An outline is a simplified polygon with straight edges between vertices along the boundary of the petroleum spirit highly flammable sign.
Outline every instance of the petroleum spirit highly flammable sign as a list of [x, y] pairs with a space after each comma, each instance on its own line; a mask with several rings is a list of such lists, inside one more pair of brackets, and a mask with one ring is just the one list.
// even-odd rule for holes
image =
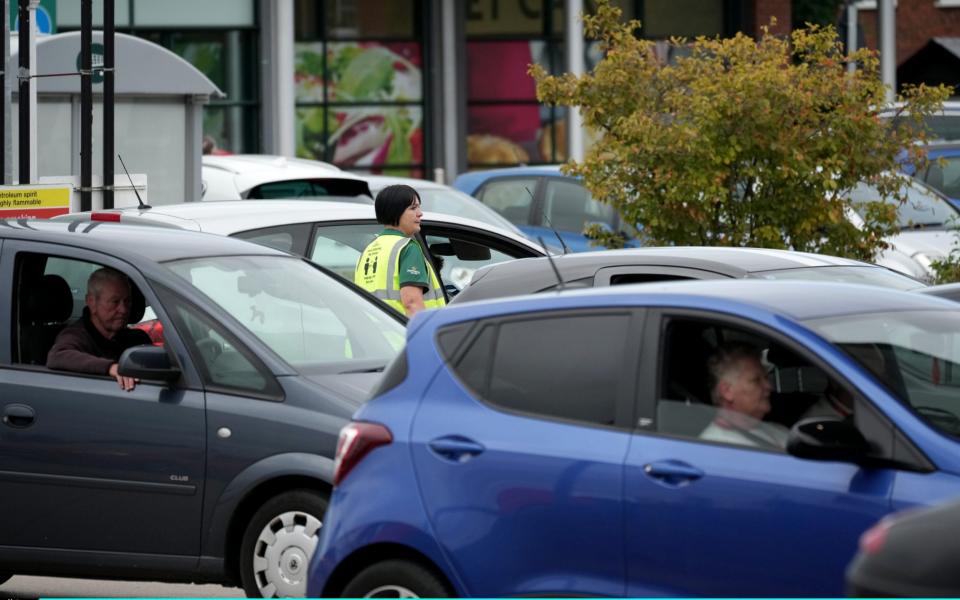
[[70, 186], [56, 185], [27, 185], [23, 186], [0, 186], [0, 218], [48, 218], [70, 212], [72, 190]]

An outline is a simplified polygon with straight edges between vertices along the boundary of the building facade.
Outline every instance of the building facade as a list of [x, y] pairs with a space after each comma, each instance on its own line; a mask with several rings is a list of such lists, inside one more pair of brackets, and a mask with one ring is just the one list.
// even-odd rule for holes
[[[117, 31], [147, 38], [182, 56], [208, 76], [227, 95], [206, 107], [204, 130], [223, 151], [290, 154], [332, 162], [349, 170], [449, 179], [467, 169], [495, 165], [556, 163], [566, 159], [566, 115], [563, 109], [538, 103], [527, 65], [538, 62], [553, 74], [565, 71], [566, 0], [162, 0], [114, 0]], [[728, 36], [740, 31], [754, 35], [774, 17], [778, 33], [790, 31], [790, 0], [613, 0], [627, 18], [639, 18], [643, 37], [665, 40], [672, 36]], [[80, 27], [79, 1], [57, 0], [56, 20], [59, 32]], [[600, 58], [595, 44], [584, 43], [587, 69]], [[103, 0], [94, 0], [94, 27], [102, 24]], [[585, 10], [593, 10], [594, 1], [583, 0]]]

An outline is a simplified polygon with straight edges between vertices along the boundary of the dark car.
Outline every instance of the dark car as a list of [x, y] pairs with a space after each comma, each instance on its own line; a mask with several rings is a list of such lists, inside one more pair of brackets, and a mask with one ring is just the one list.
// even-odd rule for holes
[[[906, 290], [922, 288], [925, 284], [907, 276], [879, 266], [843, 258], [789, 251], [751, 248], [701, 247], [664, 247], [602, 251], [562, 255], [552, 259], [566, 288], [599, 287], [635, 283], [736, 278], [743, 279], [830, 281], [867, 284]], [[546, 257], [488, 265], [476, 272], [470, 284], [453, 299], [456, 303], [557, 290], [558, 278]]]
[[960, 593], [960, 508], [960, 502], [955, 501], [928, 508], [906, 510], [884, 518], [861, 537], [859, 551], [847, 571], [848, 595], [862, 597], [957, 597]]
[[[207, 582], [242, 586], [250, 596], [304, 595], [306, 564], [316, 544], [328, 500], [338, 433], [403, 344], [404, 321], [361, 290], [299, 257], [247, 241], [174, 229], [88, 222], [0, 221], [0, 313], [9, 316], [0, 322], [0, 483], [0, 579], [14, 574]], [[119, 373], [142, 380], [133, 391], [123, 391], [111, 377], [49, 370], [44, 361], [57, 333], [82, 313], [88, 275], [104, 265], [128, 275], [135, 299], [129, 325], [155, 319], [163, 327], [163, 343], [131, 348], [119, 359]]]

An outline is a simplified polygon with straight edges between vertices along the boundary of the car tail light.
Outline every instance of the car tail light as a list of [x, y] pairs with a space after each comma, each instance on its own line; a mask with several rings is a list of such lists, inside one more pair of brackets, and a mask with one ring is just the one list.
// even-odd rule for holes
[[338, 486], [351, 470], [371, 451], [380, 446], [392, 443], [392, 433], [384, 426], [379, 424], [366, 422], [352, 422], [342, 428], [340, 432], [334, 465], [333, 484]]
[[91, 221], [114, 222], [120, 222], [121, 218], [120, 213], [116, 212], [92, 212], [91, 215]]
[[864, 554], [871, 555], [877, 554], [883, 547], [886, 541], [892, 523], [891, 519], [885, 518], [862, 534], [859, 540], [859, 547]]
[[143, 321], [132, 326], [133, 328], [141, 330], [147, 333], [151, 339], [152, 344], [156, 346], [164, 346], [163, 325], [158, 319], [150, 319], [152, 320]]

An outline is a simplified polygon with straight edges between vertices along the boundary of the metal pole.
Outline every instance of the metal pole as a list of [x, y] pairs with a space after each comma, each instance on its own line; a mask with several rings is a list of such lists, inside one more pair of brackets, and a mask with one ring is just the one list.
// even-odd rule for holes
[[[856, 0], [849, 0], [846, 7], [847, 17], [847, 39], [846, 44], [848, 56], [857, 50], [858, 24], [858, 9], [856, 5]], [[856, 69], [856, 63], [850, 60], [847, 65], [848, 72], [853, 73]]]
[[103, 35], [104, 47], [103, 98], [103, 193], [102, 205], [104, 209], [114, 208], [114, 159], [115, 153], [114, 142], [114, 100], [115, 30], [114, 0], [104, 0], [104, 31]]
[[81, 0], [81, 73], [80, 148], [81, 169], [80, 178], [80, 211], [88, 211], [92, 209], [91, 187], [92, 183], [92, 87], [92, 0]]
[[29, 26], [30, 17], [29, 8], [29, 0], [18, 0], [18, 15], [19, 23], [18, 46], [18, 60], [19, 64], [18, 77], [18, 107], [19, 127], [18, 144], [19, 150], [18, 163], [18, 183], [29, 183], [30, 171], [30, 111], [31, 107], [29, 101], [31, 81], [29, 76], [30, 62], [29, 36], [24, 34]]
[[457, 14], [453, 2], [442, 2], [437, 4], [440, 11], [441, 26], [440, 30], [441, 70], [442, 93], [443, 135], [443, 163], [445, 183], [450, 182], [459, 173], [460, 157], [460, 145], [464, 143], [458, 139], [457, 115], [458, 99], [457, 58], [456, 38], [457, 32], [456, 20]]
[[[566, 25], [565, 30], [566, 62], [566, 71], [576, 76], [582, 76], [585, 71], [583, 26], [580, 18], [583, 11], [583, 0], [565, 0], [565, 9]], [[579, 107], [571, 106], [568, 108], [567, 127], [567, 143], [568, 149], [567, 156], [569, 160], [582, 161], [584, 157], [584, 135], [582, 118]]]
[[8, 128], [7, 124], [10, 117], [10, 96], [7, 84], [6, 72], [9, 60], [9, 37], [10, 33], [9, 24], [9, 13], [8, 0], [0, 0], [0, 8], [4, 17], [3, 21], [2, 34], [3, 60], [3, 65], [0, 69], [0, 90], [3, 94], [2, 107], [0, 111], [0, 165], [3, 169], [2, 184], [9, 184], [10, 180], [7, 175], [7, 167], [8, 149], [6, 141]]
[[878, 0], [878, 23], [881, 79], [886, 88], [886, 101], [891, 104], [896, 98], [896, 28], [894, 0]]
[[32, 83], [29, 87], [28, 98], [30, 108], [29, 115], [29, 123], [30, 155], [29, 182], [35, 184], [38, 180], [38, 154], [37, 115], [38, 111], [37, 98], [37, 85], [32, 80], [36, 74], [37, 70], [36, 42], [37, 36], [36, 11], [40, 0], [30, 0], [29, 5], [28, 47], [30, 56], [28, 73]]
[[277, 116], [277, 138], [276, 145], [278, 154], [291, 157], [295, 156], [294, 115], [295, 104], [294, 95], [294, 0], [277, 0], [270, 4], [274, 6], [274, 24], [275, 29], [273, 56], [276, 76], [275, 97]]

